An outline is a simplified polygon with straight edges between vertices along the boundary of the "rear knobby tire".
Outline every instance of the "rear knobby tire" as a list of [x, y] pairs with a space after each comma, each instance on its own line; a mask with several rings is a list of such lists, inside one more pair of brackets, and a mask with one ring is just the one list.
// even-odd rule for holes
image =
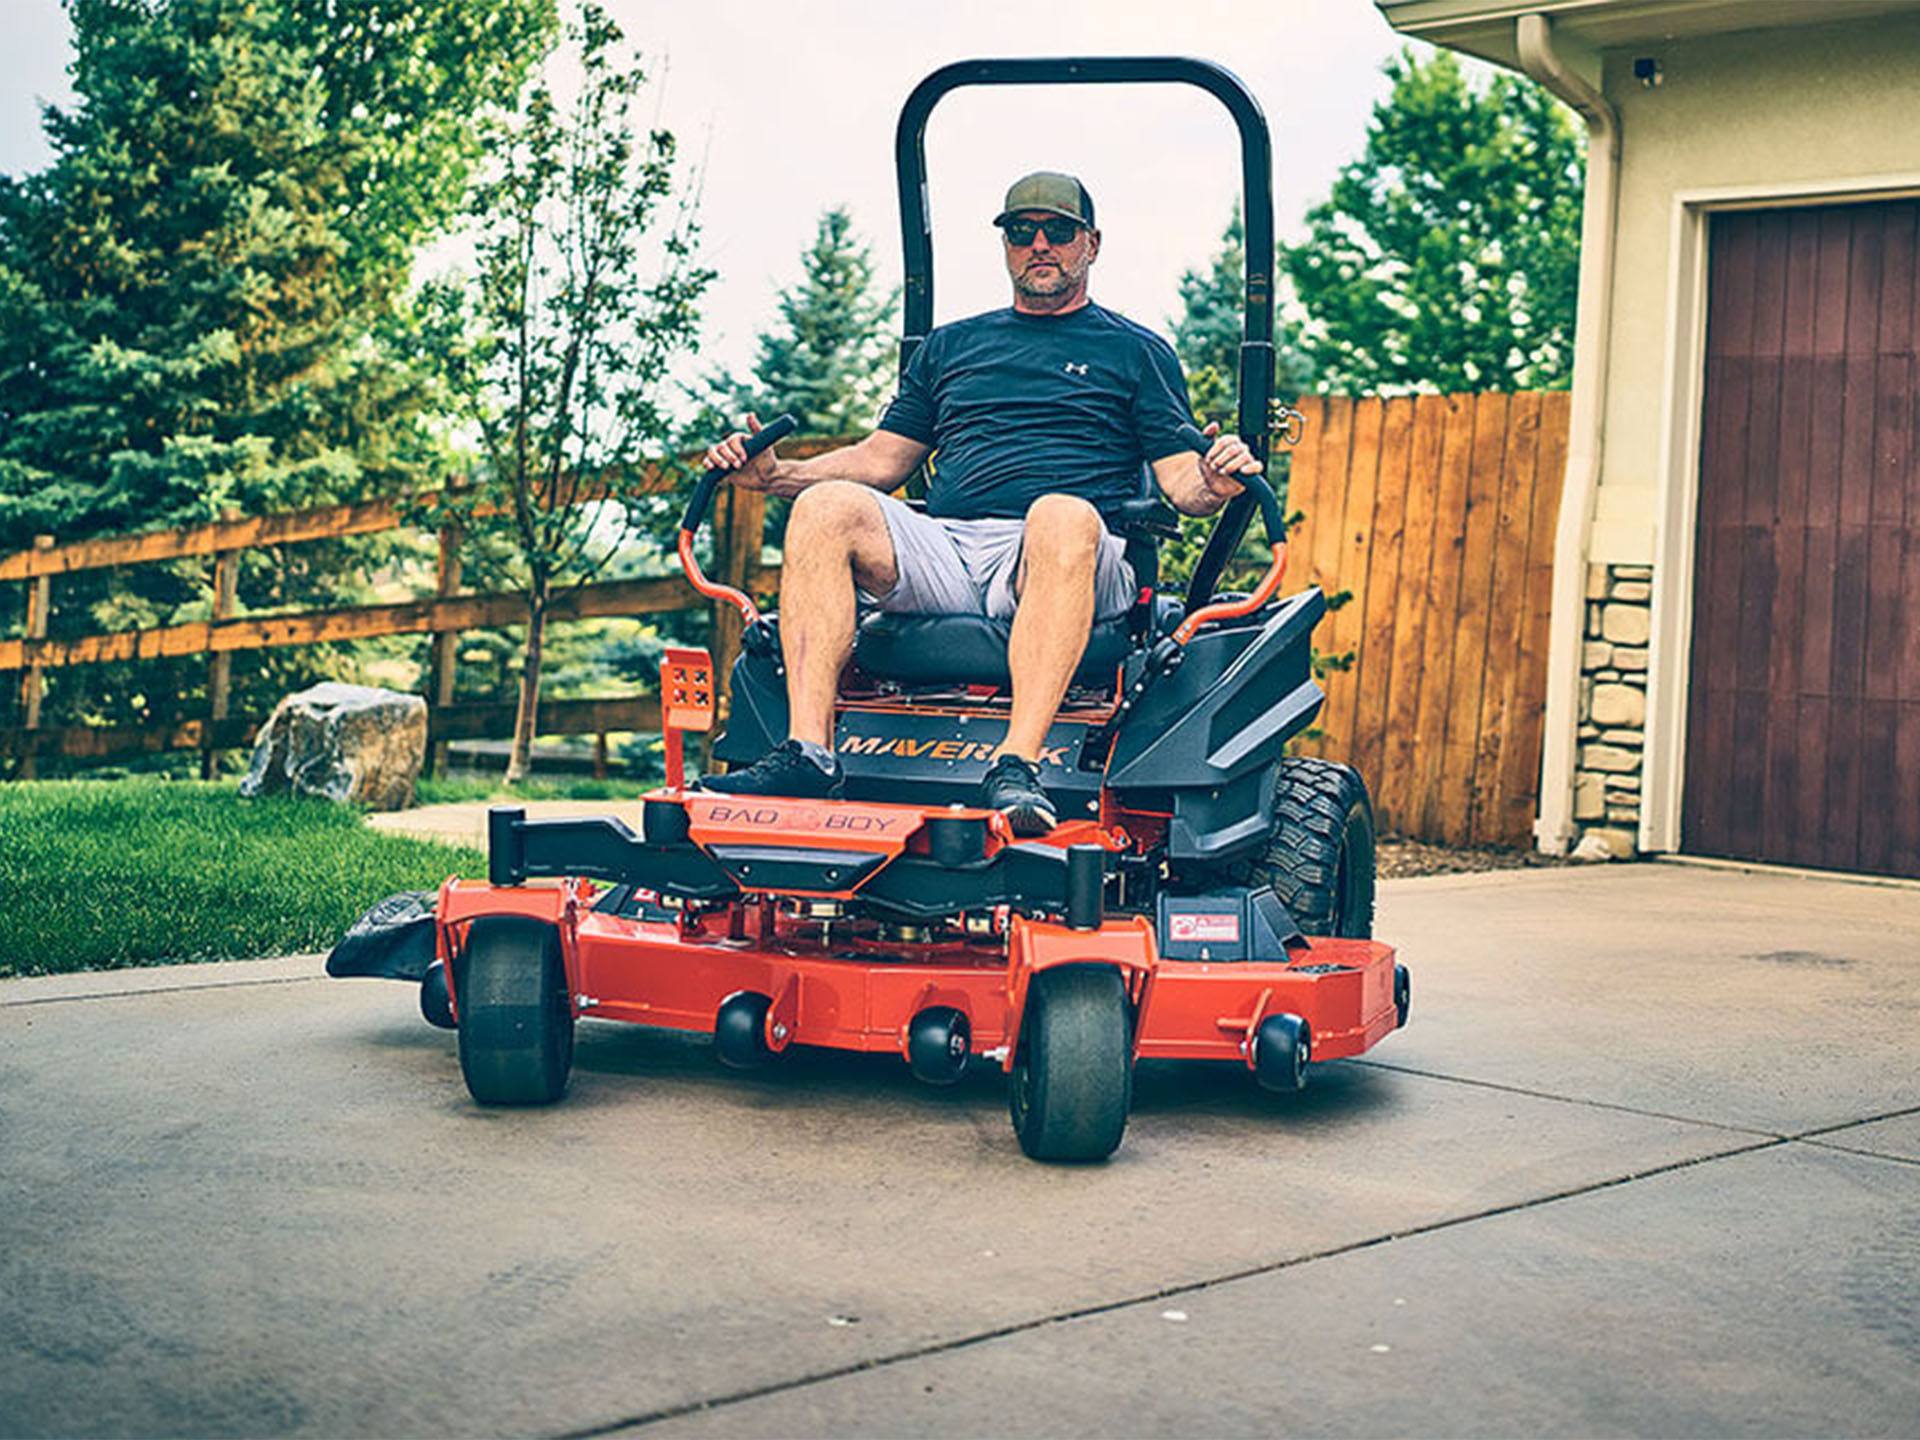
[[573, 1006], [564, 971], [559, 932], [552, 924], [526, 917], [505, 915], [479, 917], [471, 925], [459, 974], [458, 1009], [458, 1047], [463, 1074], [472, 1097], [483, 1106], [547, 1105], [561, 1097], [567, 1086], [573, 1051]]
[[1010, 1112], [1022, 1150], [1033, 1159], [1051, 1161], [1098, 1161], [1110, 1156], [1120, 1145], [1130, 1108], [1132, 1057], [1127, 991], [1117, 970], [1103, 965], [1068, 965], [1045, 970], [1034, 976], [1028, 992], [1022, 1034], [1010, 1081]]
[[1303, 933], [1312, 936], [1371, 938], [1375, 895], [1375, 837], [1371, 805], [1362, 776], [1349, 766], [1307, 757], [1286, 757], [1280, 761], [1274, 792], [1274, 823], [1267, 849], [1254, 866], [1256, 880], [1271, 885]]

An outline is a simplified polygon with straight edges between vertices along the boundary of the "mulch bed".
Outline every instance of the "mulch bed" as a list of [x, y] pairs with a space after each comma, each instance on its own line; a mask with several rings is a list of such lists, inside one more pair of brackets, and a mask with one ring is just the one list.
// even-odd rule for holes
[[1377, 842], [1376, 869], [1380, 879], [1561, 866], [1571, 863], [1567, 858], [1544, 855], [1536, 850], [1502, 847], [1451, 847], [1402, 838], [1383, 837]]

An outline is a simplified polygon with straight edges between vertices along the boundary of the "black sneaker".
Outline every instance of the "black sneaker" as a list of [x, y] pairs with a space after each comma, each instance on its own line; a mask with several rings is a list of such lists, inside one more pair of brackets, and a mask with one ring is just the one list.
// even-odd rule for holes
[[1058, 824], [1054, 807], [1042, 788], [1038, 766], [1012, 753], [1003, 753], [989, 769], [982, 783], [982, 806], [1007, 814], [1014, 834], [1031, 836], [1047, 833]]
[[762, 757], [751, 766], [722, 775], [702, 776], [696, 787], [708, 792], [808, 799], [838, 798], [844, 789], [844, 770], [835, 756], [830, 770], [824, 770], [803, 752], [798, 742], [790, 739]]

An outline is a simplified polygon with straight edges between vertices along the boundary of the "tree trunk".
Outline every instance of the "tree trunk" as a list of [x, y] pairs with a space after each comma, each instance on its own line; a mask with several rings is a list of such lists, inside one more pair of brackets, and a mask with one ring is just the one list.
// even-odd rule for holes
[[538, 715], [538, 702], [548, 604], [545, 586], [539, 586], [529, 597], [529, 617], [523, 671], [520, 683], [514, 733], [505, 779], [507, 784], [517, 784], [528, 775]]

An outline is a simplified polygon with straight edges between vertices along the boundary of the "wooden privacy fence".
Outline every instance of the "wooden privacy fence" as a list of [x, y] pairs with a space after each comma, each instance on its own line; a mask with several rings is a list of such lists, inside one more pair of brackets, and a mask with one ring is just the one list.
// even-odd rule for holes
[[[201, 750], [207, 772], [217, 750], [250, 744], [263, 717], [229, 715], [230, 657], [238, 652], [406, 634], [433, 635], [427, 689], [430, 740], [437, 765], [449, 740], [510, 737], [514, 721], [514, 703], [455, 703], [454, 664], [461, 630], [526, 623], [525, 603], [516, 593], [465, 593], [461, 586], [461, 528], [451, 524], [440, 531], [435, 596], [407, 602], [285, 612], [235, 614], [238, 557], [247, 550], [371, 534], [405, 526], [408, 514], [430, 496], [409, 502], [380, 500], [62, 545], [42, 536], [32, 549], [0, 557], [0, 582], [24, 582], [26, 592], [24, 634], [0, 642], [0, 675], [18, 671], [21, 725], [0, 730], [0, 758], [18, 759], [17, 775], [31, 779], [39, 756], [102, 759], [162, 751]], [[46, 672], [97, 663], [203, 655], [208, 657], [205, 713], [139, 727], [39, 726]], [[148, 629], [48, 638], [56, 581], [77, 572], [201, 557], [208, 560], [212, 602], [210, 619]], [[777, 586], [778, 567], [761, 567], [764, 497], [724, 488], [714, 506], [715, 574], [744, 589], [766, 594]], [[550, 614], [555, 622], [612, 616], [629, 617], [707, 607], [707, 602], [677, 576], [586, 584], [559, 596]], [[656, 695], [541, 701], [539, 731], [546, 735], [658, 730]], [[739, 643], [739, 617], [731, 607], [712, 607], [716, 661], [729, 666]], [[665, 493], [678, 483], [670, 473], [654, 469], [631, 488], [639, 493]], [[791, 442], [784, 453], [803, 458], [842, 441]]]
[[1371, 787], [1381, 829], [1449, 844], [1528, 844], [1538, 798], [1554, 541], [1566, 455], [1568, 398], [1564, 392], [1363, 398], [1315, 397], [1299, 402], [1308, 426], [1292, 456], [1287, 509], [1305, 515], [1292, 537], [1291, 579], [1352, 596], [1322, 624], [1316, 640], [1322, 654], [1353, 654], [1351, 668], [1325, 676], [1324, 738], [1301, 748], [1358, 766]]

